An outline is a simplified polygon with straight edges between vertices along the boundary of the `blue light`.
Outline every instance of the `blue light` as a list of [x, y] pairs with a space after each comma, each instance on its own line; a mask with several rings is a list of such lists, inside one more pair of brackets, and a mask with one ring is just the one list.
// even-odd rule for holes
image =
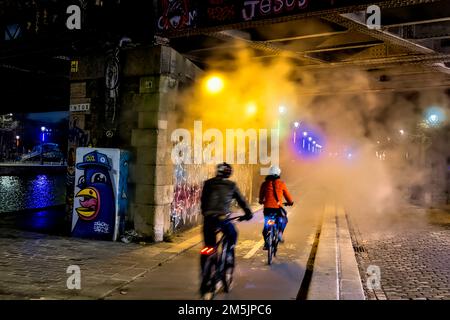
[[435, 106], [428, 108], [425, 112], [425, 122], [430, 126], [435, 127], [441, 125], [446, 120], [446, 116], [445, 111], [440, 107]]
[[299, 127], [301, 122], [300, 138], [296, 139], [297, 135], [296, 135], [298, 127], [294, 126], [293, 130], [294, 138], [291, 142], [292, 149], [294, 154], [302, 158], [317, 158], [323, 151], [323, 147], [324, 141], [323, 136], [318, 128], [309, 125], [302, 121], [299, 121]]

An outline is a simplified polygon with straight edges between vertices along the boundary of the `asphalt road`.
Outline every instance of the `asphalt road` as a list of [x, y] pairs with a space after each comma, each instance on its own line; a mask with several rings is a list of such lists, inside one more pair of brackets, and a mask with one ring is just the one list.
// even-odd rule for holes
[[[295, 299], [299, 290], [317, 226], [318, 218], [323, 210], [323, 203], [315, 202], [313, 196], [305, 196], [293, 207], [289, 208], [289, 223], [285, 232], [285, 243], [281, 244], [277, 255], [272, 265], [267, 265], [267, 252], [262, 249], [263, 242], [261, 233], [263, 224], [263, 216], [261, 211], [257, 212], [251, 221], [241, 222], [237, 224], [239, 235], [236, 253], [236, 267], [234, 277], [235, 281], [233, 289], [229, 294], [221, 293], [215, 299], [286, 300]], [[199, 261], [202, 244], [198, 244], [171, 260], [109, 295], [106, 299], [157, 299], [168, 300], [173, 299], [186, 300], [199, 299], [200, 268]], [[294, 192], [294, 200], [296, 196]]]

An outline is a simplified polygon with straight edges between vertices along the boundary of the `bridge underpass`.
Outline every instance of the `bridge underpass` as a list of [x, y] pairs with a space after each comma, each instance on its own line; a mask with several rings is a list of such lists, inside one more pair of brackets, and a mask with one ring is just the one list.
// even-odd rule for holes
[[[298, 90], [300, 96], [315, 98], [340, 95], [355, 96], [362, 94], [389, 94], [412, 106], [420, 104], [422, 93], [428, 91], [449, 95], [449, 33], [446, 27], [450, 3], [443, 1], [379, 1], [382, 12], [382, 30], [370, 30], [365, 24], [364, 5], [308, 14], [208, 28], [157, 36], [146, 41], [124, 41], [116, 54], [115, 47], [97, 43], [90, 48], [82, 48], [74, 53], [67, 49], [60, 53], [57, 48], [37, 59], [2, 56], [2, 67], [13, 79], [5, 92], [11, 92], [5, 111], [18, 112], [70, 110], [70, 106], [89, 105], [89, 111], [72, 110], [68, 125], [79, 130], [83, 138], [69, 140], [69, 149], [83, 146], [124, 148], [132, 152], [130, 170], [128, 219], [139, 233], [160, 242], [169, 235], [176, 222], [179, 229], [193, 226], [201, 221], [198, 212], [198, 189], [203, 179], [212, 174], [212, 167], [198, 166], [188, 171], [179, 170], [185, 175], [180, 183], [173, 178], [177, 170], [170, 161], [171, 131], [184, 125], [183, 118], [186, 106], [177, 99], [185, 88], [200, 80], [204, 73], [214, 69], [227, 73], [240, 49], [250, 49], [254, 60], [269, 64], [281, 57], [288, 60], [293, 69], [293, 82], [299, 83]], [[447, 161], [449, 148], [445, 146], [448, 130], [444, 127], [429, 151], [428, 164], [435, 170], [430, 182], [434, 187], [420, 193], [420, 204], [439, 205], [448, 203]], [[296, 167], [282, 157], [281, 167], [286, 168], [288, 183], [299, 189], [298, 198], [304, 200], [302, 193], [316, 185], [311, 177], [297, 179]], [[331, 91], [327, 80], [331, 72], [338, 74], [349, 70], [357, 70], [365, 75], [363, 84], [355, 89], [347, 86], [348, 82], [336, 83]], [[253, 168], [243, 168], [234, 175], [252, 202], [257, 199], [258, 179], [252, 179]], [[286, 247], [286, 255], [303, 250], [308, 236], [314, 233], [316, 225], [312, 223], [299, 235], [298, 246]], [[258, 226], [252, 225], [248, 230], [244, 227], [243, 243], [251, 240], [254, 247], [258, 244]], [[179, 258], [184, 261], [167, 267], [173, 271], [186, 262], [194, 264], [196, 247]], [[261, 279], [248, 279], [249, 273], [244, 272], [241, 287], [261, 289]], [[31, 84], [36, 82], [41, 84], [26, 95], [20, 95], [19, 83]], [[305, 85], [305, 72], [313, 78], [314, 86]], [[14, 104], [17, 96], [24, 97], [22, 103]], [[298, 266], [289, 265], [287, 269], [298, 272]], [[427, 137], [411, 136], [411, 140], [418, 141]], [[263, 257], [262, 251], [257, 251], [256, 257]], [[251, 267], [243, 262], [243, 271]], [[384, 140], [384, 149], [391, 146]], [[237, 298], [241, 298], [239, 289], [235, 294]], [[223, 63], [215, 69], [217, 60]], [[31, 101], [38, 101], [31, 109]], [[286, 264], [293, 264], [289, 257]], [[313, 181], [309, 187], [306, 181]]]

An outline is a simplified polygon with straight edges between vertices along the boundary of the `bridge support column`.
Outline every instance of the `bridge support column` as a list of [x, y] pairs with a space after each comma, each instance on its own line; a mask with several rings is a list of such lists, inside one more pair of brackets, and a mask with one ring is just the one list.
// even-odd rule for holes
[[129, 111], [133, 118], [131, 130], [126, 130], [122, 135], [129, 135], [130, 147], [135, 156], [130, 168], [130, 177], [129, 181], [134, 191], [130, 199], [130, 216], [138, 233], [152, 238], [156, 241], [162, 241], [165, 234], [171, 232], [171, 207], [174, 191], [174, 166], [171, 160], [171, 143], [170, 138], [171, 132], [177, 127], [178, 119], [175, 110], [180, 83], [193, 80], [200, 71], [192, 63], [170, 48], [162, 46], [160, 47], [135, 49], [127, 52], [123, 71], [124, 87], [121, 109]]
[[74, 179], [75, 148], [84, 146], [121, 148], [133, 152], [130, 167], [127, 222], [134, 224], [134, 229], [143, 236], [152, 238], [156, 241], [162, 241], [165, 233], [170, 232], [171, 226], [170, 216], [174, 185], [173, 179], [174, 167], [171, 161], [171, 149], [170, 134], [177, 126], [175, 107], [180, 83], [194, 80], [200, 70], [170, 47], [156, 46], [155, 47], [123, 48], [114, 57], [118, 59], [119, 75], [117, 98], [115, 106], [115, 118], [111, 118], [110, 99], [107, 86], [114, 77], [115, 69], [107, 67], [112, 55], [85, 56], [77, 59], [71, 78], [71, 105], [89, 105], [89, 110], [81, 106], [71, 114], [71, 135], [69, 139], [69, 167], [68, 214], [72, 211]]

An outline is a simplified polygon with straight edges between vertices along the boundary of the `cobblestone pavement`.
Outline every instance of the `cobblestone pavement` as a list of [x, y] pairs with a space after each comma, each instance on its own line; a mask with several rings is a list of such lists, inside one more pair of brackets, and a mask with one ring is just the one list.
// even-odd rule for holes
[[[47, 235], [0, 227], [0, 299], [96, 299], [103, 298], [111, 291], [130, 282], [151, 270], [157, 268], [180, 253], [186, 240], [195, 238], [199, 232], [199, 228], [195, 228], [176, 237], [174, 243], [161, 243], [148, 245], [136, 244], [126, 244], [118, 242], [96, 241]], [[79, 265], [81, 272], [81, 290], [68, 290], [67, 285], [67, 280], [71, 274], [66, 272], [69, 265]]]
[[[382, 299], [397, 300], [401, 299], [416, 300], [450, 300], [450, 213], [438, 210], [432, 211], [410, 209], [394, 218], [390, 217], [383, 222], [365, 221], [359, 217], [350, 217], [354, 245], [365, 292], [367, 299]], [[369, 265], [380, 267], [381, 288], [367, 288], [367, 278], [373, 278], [368, 270]]]

